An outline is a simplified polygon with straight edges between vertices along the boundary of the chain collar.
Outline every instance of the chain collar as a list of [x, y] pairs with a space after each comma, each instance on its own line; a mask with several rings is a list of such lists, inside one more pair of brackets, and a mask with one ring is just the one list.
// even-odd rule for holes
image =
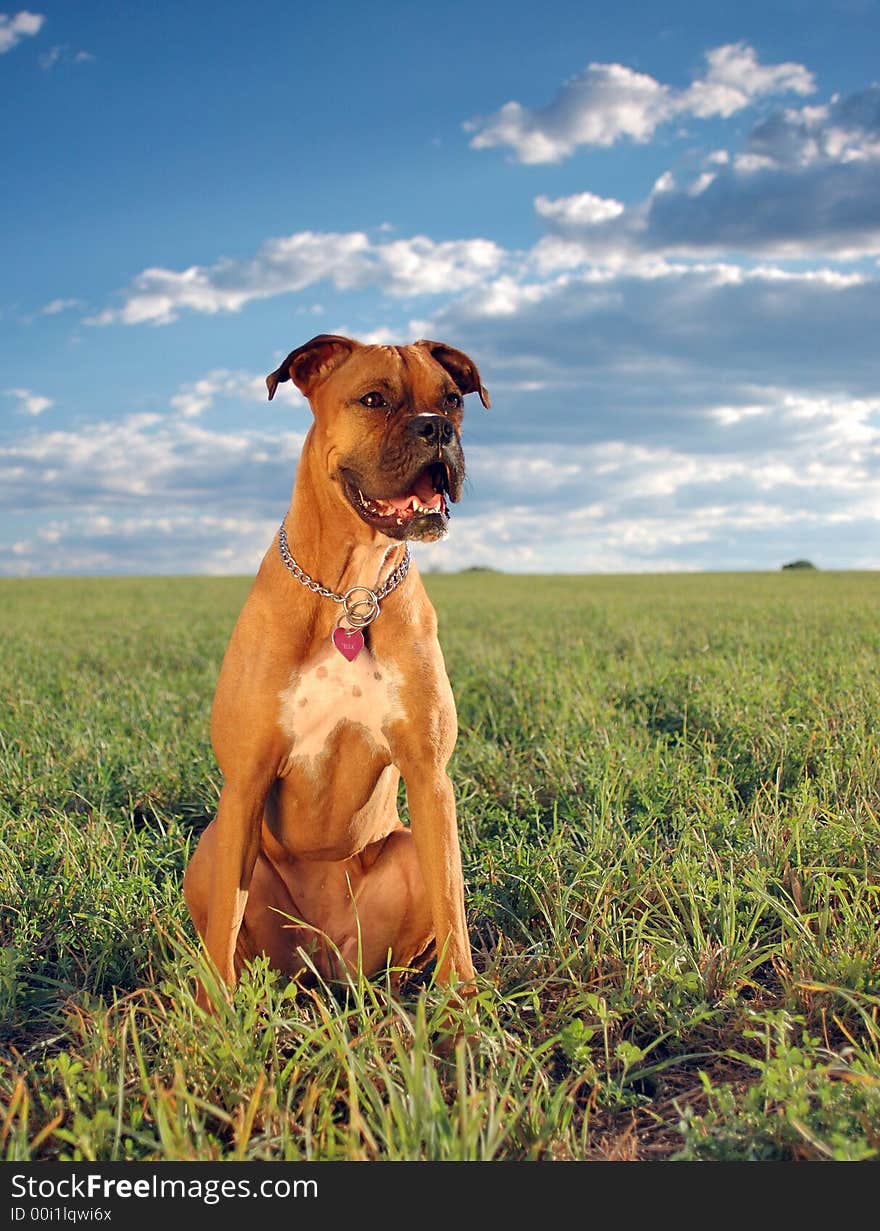
[[279, 529], [279, 555], [285, 567], [297, 581], [311, 591], [342, 605], [349, 626], [356, 629], [362, 628], [373, 622], [379, 614], [379, 602], [400, 585], [406, 577], [411, 563], [411, 552], [407, 543], [402, 561], [391, 573], [377, 592], [363, 586], [356, 586], [341, 594], [332, 591], [310, 577], [296, 562], [289, 549], [285, 523], [283, 519]]

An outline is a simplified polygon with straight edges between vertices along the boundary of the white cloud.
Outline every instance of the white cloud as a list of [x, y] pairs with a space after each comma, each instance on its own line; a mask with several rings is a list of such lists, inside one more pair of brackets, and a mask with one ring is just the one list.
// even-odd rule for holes
[[845, 262], [880, 253], [880, 218], [876, 206], [880, 189], [880, 160], [861, 160], [794, 169], [775, 166], [761, 156], [747, 155], [710, 179], [701, 179], [688, 190], [652, 197], [629, 232], [636, 245], [669, 253], [766, 255], [782, 259], [815, 259], [821, 255]]
[[778, 570], [786, 560], [806, 556], [822, 567], [877, 569], [880, 559], [876, 546], [876, 517], [854, 516], [839, 520], [811, 511], [808, 504], [792, 507], [757, 501], [737, 504], [711, 503], [684, 510], [673, 505], [665, 509], [624, 512], [593, 507], [568, 509], [525, 504], [454, 520], [447, 539], [415, 551], [420, 568], [453, 571], [470, 565], [485, 564], [512, 572], [551, 573], [616, 573], [705, 571], [715, 569]]
[[449, 542], [439, 546], [438, 561], [449, 567], [480, 560], [513, 569], [615, 571], [692, 567], [711, 568], [723, 557], [734, 567], [774, 568], [798, 553], [795, 542], [830, 566], [862, 567], [880, 564], [880, 399], [814, 396], [783, 388], [748, 389], [755, 402], [733, 407], [706, 405], [690, 418], [688, 432], [669, 432], [654, 443], [614, 435], [629, 428], [625, 418], [604, 413], [596, 443], [555, 444], [547, 440], [551, 426], [532, 444], [501, 443], [474, 447], [468, 453], [469, 479], [462, 524], [456, 516]]
[[624, 204], [612, 198], [602, 198], [590, 192], [585, 192], [554, 200], [542, 195], [538, 196], [534, 202], [537, 213], [542, 216], [566, 224], [578, 226], [591, 226], [620, 216], [624, 211]]
[[81, 300], [74, 298], [55, 298], [44, 306], [41, 310], [41, 315], [55, 315], [68, 310], [81, 306]]
[[134, 279], [121, 308], [107, 308], [87, 323], [166, 324], [175, 321], [183, 310], [205, 313], [237, 312], [251, 301], [302, 290], [326, 279], [342, 291], [377, 286], [386, 295], [404, 298], [465, 289], [499, 268], [504, 253], [494, 242], [485, 239], [434, 241], [424, 236], [374, 243], [363, 232], [321, 233], [307, 231], [268, 240], [252, 259], [234, 260], [225, 257], [209, 267], [192, 266], [182, 272], [159, 268], [146, 269]]
[[6, 14], [0, 13], [0, 54], [8, 52], [20, 42], [23, 38], [36, 35], [41, 28], [45, 20], [44, 15], [32, 13], [23, 9], [13, 16]]
[[[690, 417], [686, 428], [675, 424], [646, 444], [624, 415], [605, 416], [593, 443], [544, 443], [480, 445], [468, 451], [468, 470], [473, 495], [508, 505], [542, 503], [583, 510], [586, 505], [601, 517], [628, 509], [647, 508], [658, 498], [689, 503], [695, 490], [698, 504], [722, 502], [731, 509], [758, 501], [766, 504], [769, 490], [780, 505], [802, 500], [802, 492], [809, 492], [818, 506], [825, 500], [842, 512], [860, 500], [866, 509], [880, 494], [880, 398], [855, 398], [842, 394], [822, 396], [785, 388], [755, 387], [744, 390], [755, 400], [741, 405], [700, 405]], [[752, 420], [761, 420], [756, 433]]]
[[708, 70], [703, 78], [695, 82], [676, 99], [675, 110], [682, 114], [691, 114], [699, 118], [718, 116], [726, 118], [747, 107], [754, 98], [770, 94], [794, 93], [804, 95], [812, 93], [816, 87], [813, 76], [803, 65], [790, 62], [773, 65], [762, 65], [758, 63], [754, 49], [743, 42], [718, 47], [707, 52]]
[[[269, 240], [253, 253], [180, 269], [146, 268], [96, 321], [167, 323], [186, 312], [236, 312], [254, 300], [328, 284], [342, 292], [369, 287], [396, 299], [436, 297], [414, 304], [410, 335], [446, 338], [473, 355], [493, 396], [493, 412], [466, 416], [468, 480], [447, 541], [416, 549], [425, 568], [487, 563], [509, 569], [622, 571], [730, 567], [772, 568], [801, 555], [830, 567], [880, 567], [880, 395], [875, 354], [880, 315], [877, 272], [831, 264], [844, 252], [874, 252], [870, 218], [876, 216], [880, 87], [859, 95], [772, 113], [753, 129], [740, 150], [710, 148], [701, 167], [666, 172], [637, 205], [587, 191], [533, 200], [547, 233], [530, 252], [506, 252], [488, 239], [437, 242], [423, 235], [396, 240], [388, 230], [331, 234], [303, 231]], [[0, 443], [0, 509], [10, 520], [0, 570], [252, 572], [289, 496], [302, 435], [232, 427], [230, 403], [265, 402], [264, 375], [218, 367], [177, 387], [166, 415], [138, 415], [51, 433], [19, 420], [20, 437]], [[750, 49], [737, 45], [712, 58], [699, 82], [679, 93], [628, 71], [592, 75], [588, 87], [618, 94], [604, 133], [655, 131], [658, 115], [734, 115], [761, 93], [813, 88], [801, 65], [760, 65]], [[376, 341], [401, 340], [373, 313], [336, 330]], [[321, 292], [310, 290], [290, 311], [303, 313]], [[73, 304], [58, 299], [42, 309], [48, 316]], [[806, 266], [781, 263], [790, 254], [811, 257]], [[26, 518], [38, 509], [41, 529], [29, 531]], [[38, 394], [10, 390], [21, 404]], [[652, 95], [653, 111], [635, 104]]]
[[224, 516], [181, 509], [158, 515], [143, 511], [136, 515], [77, 512], [55, 516], [38, 531], [0, 550], [0, 573], [11, 576], [108, 574], [153, 572], [162, 574], [253, 575], [273, 538], [279, 520], [274, 517]]
[[568, 269], [591, 263], [615, 266], [642, 261], [645, 256], [727, 257], [746, 254], [770, 256], [782, 260], [815, 258], [818, 254], [843, 262], [880, 254], [880, 84], [845, 98], [836, 98], [828, 105], [774, 112], [750, 132], [746, 149], [733, 155], [711, 152], [704, 169], [682, 187], [670, 171], [660, 176], [645, 201], [617, 210], [589, 192], [553, 199], [543, 196], [536, 199], [535, 208], [551, 232], [535, 249], [531, 259], [541, 270]]
[[[479, 289], [441, 307], [425, 325], [425, 336], [464, 338], [491, 391], [498, 375], [502, 381], [496, 403], [505, 439], [541, 446], [551, 441], [563, 448], [602, 440], [614, 432], [623, 440], [666, 444], [698, 454], [713, 455], [731, 449], [730, 423], [737, 423], [737, 449], [757, 441], [793, 450], [803, 437], [814, 448], [817, 418], [810, 423], [772, 390], [808, 395], [814, 408], [847, 406], [876, 432], [880, 401], [875, 342], [880, 326], [880, 298], [876, 276], [832, 269], [799, 271], [771, 266], [750, 269], [730, 263], [656, 263], [643, 269], [568, 270], [551, 281], [523, 282], [530, 295], [518, 295], [518, 283], [508, 276], [503, 296], [506, 312], [499, 313], [492, 290]], [[499, 416], [494, 410], [491, 421], [468, 419], [481, 441], [495, 429]], [[827, 410], [830, 435], [842, 439], [843, 421]], [[743, 408], [767, 407], [761, 417]]]
[[17, 399], [19, 411], [32, 416], [37, 416], [51, 408], [54, 403], [53, 399], [37, 394], [26, 388], [12, 388], [5, 391], [6, 395]]
[[465, 129], [474, 133], [470, 146], [477, 148], [508, 147], [517, 161], [528, 164], [559, 162], [582, 145], [608, 147], [624, 137], [641, 143], [650, 139], [659, 125], [686, 114], [700, 118], [729, 117], [763, 95], [785, 93], [810, 94], [815, 87], [811, 73], [799, 64], [760, 65], [752, 47], [740, 42], [715, 48], [707, 53], [708, 68], [704, 76], [682, 91], [620, 64], [593, 63], [565, 83], [549, 105], [533, 110], [516, 101], [508, 102], [490, 118], [467, 121]]
[[244, 506], [276, 489], [287, 497], [304, 433], [239, 430], [211, 431], [180, 415], [134, 414], [115, 420], [85, 424], [74, 430], [32, 432], [0, 447], [0, 505], [8, 509], [36, 506], [63, 508], [72, 505], [126, 505], [144, 512], [158, 499], [184, 504], [204, 499], [227, 507], [233, 492]]
[[385, 288], [388, 294], [405, 297], [427, 294], [454, 293], [477, 283], [485, 276], [497, 271], [504, 253], [493, 241], [482, 239], [435, 242], [425, 237], [417, 236], [407, 240], [394, 241], [375, 247], [374, 267], [366, 277], [365, 283], [375, 283]]
[[[656, 391], [654, 440], [647, 440], [639, 416], [601, 408], [589, 432], [585, 420], [572, 443], [562, 442], [554, 415], [543, 410], [545, 389], [519, 390], [536, 423], [532, 440], [511, 440], [511, 391], [481, 423], [500, 439], [467, 445], [468, 478], [462, 503], [454, 509], [449, 539], [416, 550], [421, 567], [456, 569], [481, 562], [512, 570], [617, 572], [717, 567], [722, 557], [728, 567], [777, 568], [786, 560], [803, 554], [829, 566], [877, 567], [880, 513], [880, 399], [810, 394], [783, 386], [742, 387], [743, 401], [701, 402], [686, 422], [665, 421]], [[40, 509], [39, 530], [14, 530], [0, 550], [0, 574], [111, 572], [252, 573], [269, 545], [290, 491], [304, 434], [248, 430], [216, 431], [178, 415], [137, 415], [50, 433], [31, 432], [0, 448], [0, 505], [9, 521], [27, 507]], [[205, 390], [228, 386], [233, 373], [205, 376]]]
[[67, 64], [80, 64], [93, 62], [95, 58], [92, 54], [84, 50], [74, 51], [66, 44], [61, 44], [50, 47], [48, 51], [40, 55], [39, 60], [40, 67], [47, 71], [52, 69], [60, 62]]
[[757, 169], [773, 166], [795, 169], [806, 168], [819, 164], [877, 161], [880, 157], [880, 84], [875, 84], [848, 96], [835, 95], [827, 105], [776, 110], [755, 127], [749, 137], [749, 153]]
[[533, 111], [516, 101], [511, 101], [486, 120], [469, 121], [465, 130], [476, 131], [470, 145], [477, 149], [505, 146], [512, 150], [518, 161], [528, 164], [557, 162], [581, 145], [610, 146], [623, 136], [642, 142], [650, 138], [658, 124], [671, 115], [671, 91], [650, 77], [620, 64], [591, 63], [582, 73], [570, 79], [547, 107]]
[[[479, 303], [479, 311], [487, 316], [504, 317], [516, 315], [526, 307], [537, 304], [552, 291], [552, 285], [535, 282], [529, 283], [517, 277], [505, 274], [481, 286], [473, 292], [473, 300]], [[431, 331], [423, 327], [417, 331], [423, 334]]]
[[245, 401], [265, 401], [267, 396], [265, 377], [253, 375], [238, 371], [232, 372], [225, 369], [215, 369], [197, 380], [185, 383], [170, 399], [172, 407], [185, 418], [196, 418], [212, 406], [219, 396]]

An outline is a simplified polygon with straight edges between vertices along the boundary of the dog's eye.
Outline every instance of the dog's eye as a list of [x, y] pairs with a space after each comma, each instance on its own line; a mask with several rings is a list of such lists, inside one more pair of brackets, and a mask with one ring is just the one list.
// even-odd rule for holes
[[378, 391], [371, 391], [360, 398], [360, 402], [366, 407], [373, 409], [383, 408], [387, 405], [384, 398]]
[[461, 407], [462, 403], [462, 399], [459, 394], [450, 392], [445, 395], [444, 402], [444, 407], [447, 409], [457, 409]]

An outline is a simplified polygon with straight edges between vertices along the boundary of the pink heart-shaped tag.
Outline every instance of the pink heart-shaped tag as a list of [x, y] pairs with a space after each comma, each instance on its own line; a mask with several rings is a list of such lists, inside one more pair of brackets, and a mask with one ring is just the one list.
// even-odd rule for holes
[[332, 640], [337, 650], [349, 661], [353, 661], [364, 646], [364, 636], [360, 630], [354, 630], [338, 627], [333, 631]]

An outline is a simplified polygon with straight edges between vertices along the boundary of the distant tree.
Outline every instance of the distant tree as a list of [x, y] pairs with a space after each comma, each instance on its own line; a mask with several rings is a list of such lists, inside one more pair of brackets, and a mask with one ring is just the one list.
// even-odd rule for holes
[[788, 569], [816, 569], [816, 567], [811, 561], [803, 559], [799, 559], [794, 561], [787, 563], [782, 566], [783, 570]]

